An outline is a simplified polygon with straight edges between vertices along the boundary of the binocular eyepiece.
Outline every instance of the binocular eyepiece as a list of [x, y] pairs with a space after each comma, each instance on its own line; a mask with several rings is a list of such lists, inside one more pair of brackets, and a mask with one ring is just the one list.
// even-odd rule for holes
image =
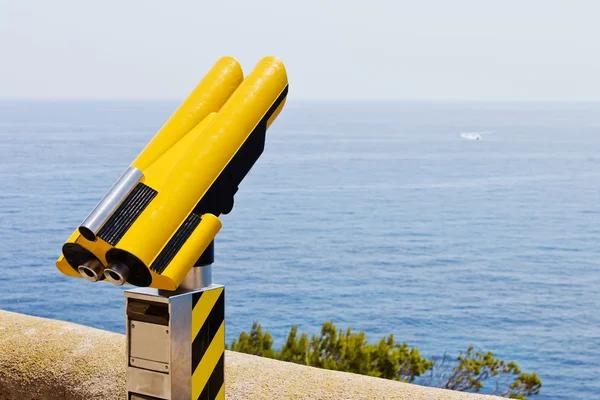
[[175, 291], [190, 270], [213, 241], [221, 227], [220, 215], [229, 213], [233, 207], [235, 195], [241, 182], [263, 152], [267, 130], [282, 110], [288, 93], [287, 74], [282, 62], [276, 57], [264, 57], [246, 78], [238, 62], [231, 57], [224, 57], [218, 61], [75, 231], [63, 246], [63, 254], [57, 261], [57, 268], [66, 275], [83, 278], [92, 282], [107, 280], [117, 285], [129, 284]]
[[89, 260], [83, 264], [78, 267], [78, 271], [83, 278], [91, 282], [95, 282], [103, 278], [105, 269], [103, 265], [97, 260]]
[[115, 263], [117, 264], [112, 264], [104, 270], [104, 275], [107, 280], [114, 284], [119, 286], [123, 285], [127, 281], [129, 274], [129, 270], [127, 266], [120, 263]]
[[100, 280], [105, 279], [116, 285], [121, 286], [126, 282], [129, 275], [129, 270], [127, 266], [119, 263], [110, 265], [106, 268], [97, 260], [91, 260], [77, 267], [79, 274], [85, 279], [91, 282], [96, 282]]

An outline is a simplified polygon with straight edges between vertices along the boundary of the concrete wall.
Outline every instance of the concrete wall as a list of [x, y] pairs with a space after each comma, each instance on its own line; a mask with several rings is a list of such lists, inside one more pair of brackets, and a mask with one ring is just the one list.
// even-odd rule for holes
[[[23, 315], [0, 310], [0, 400], [125, 400], [125, 336], [74, 324]], [[226, 398], [231, 399], [419, 399], [425, 400], [442, 399], [499, 399], [494, 397], [441, 390], [353, 374], [324, 370], [232, 352], [226, 352]]]

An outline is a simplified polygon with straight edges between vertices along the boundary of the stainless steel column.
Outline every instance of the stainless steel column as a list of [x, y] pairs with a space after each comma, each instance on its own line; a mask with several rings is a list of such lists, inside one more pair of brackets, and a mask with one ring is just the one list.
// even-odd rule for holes
[[191, 268], [192, 269], [178, 290], [174, 292], [160, 291], [155, 289], [141, 288], [125, 291], [126, 302], [127, 370], [127, 382], [128, 400], [151, 400], [224, 399], [224, 287], [220, 285], [213, 285], [211, 281], [211, 266]]

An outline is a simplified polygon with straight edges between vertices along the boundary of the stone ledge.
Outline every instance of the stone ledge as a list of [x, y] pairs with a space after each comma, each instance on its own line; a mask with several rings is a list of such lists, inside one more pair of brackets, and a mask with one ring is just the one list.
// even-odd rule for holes
[[[65, 322], [28, 316], [0, 310], [0, 400], [125, 400], [125, 339], [123, 335]], [[325, 370], [238, 353], [226, 351], [226, 399], [262, 399], [420, 399], [425, 400], [444, 399], [453, 400], [498, 399], [502, 398], [430, 388], [388, 380], [341, 372]]]

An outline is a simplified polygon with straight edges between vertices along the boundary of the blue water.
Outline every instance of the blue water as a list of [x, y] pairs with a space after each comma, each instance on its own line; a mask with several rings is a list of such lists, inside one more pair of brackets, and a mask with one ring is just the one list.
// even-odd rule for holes
[[[338, 325], [366, 331], [371, 341], [391, 332], [429, 355], [454, 354], [472, 344], [518, 363], [525, 371], [538, 371], [544, 383], [540, 399], [600, 399], [600, 265], [600, 104], [404, 103], [290, 103], [268, 133], [267, 149], [238, 192], [234, 212], [222, 218], [224, 226], [218, 237], [214, 280], [227, 286], [226, 314], [228, 342], [257, 319], [281, 344], [292, 323], [309, 333], [317, 333], [321, 323], [332, 318]], [[142, 102], [4, 102], [0, 103], [0, 297], [1, 309], [70, 321], [123, 333], [123, 289], [64, 277], [54, 267], [61, 245], [171, 113], [176, 103]], [[462, 131], [493, 131], [478, 142], [459, 137]]]

